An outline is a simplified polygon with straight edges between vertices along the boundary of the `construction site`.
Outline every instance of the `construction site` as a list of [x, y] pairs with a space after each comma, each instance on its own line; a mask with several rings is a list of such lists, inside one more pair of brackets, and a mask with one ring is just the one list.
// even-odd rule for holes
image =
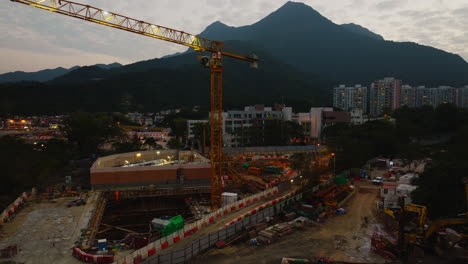
[[[415, 257], [413, 248], [431, 248], [435, 233], [447, 225], [466, 224], [466, 218], [434, 223], [426, 227], [426, 208], [403, 204], [391, 219], [398, 223], [397, 242], [389, 234], [388, 226], [378, 218], [379, 187], [368, 181], [355, 180], [345, 175], [335, 175], [335, 154], [320, 145], [223, 149], [223, 58], [227, 57], [246, 62], [253, 68], [257, 67], [258, 59], [255, 55], [245, 56], [224, 51], [224, 43], [104, 10], [91, 6], [64, 0], [11, 0], [18, 3], [81, 20], [184, 46], [203, 53], [197, 57], [202, 66], [210, 70], [210, 109], [209, 153], [203, 154], [188, 150], [152, 150], [123, 153], [97, 158], [90, 169], [90, 189], [84, 190], [75, 186], [53, 186], [40, 193], [35, 189], [24, 193], [3, 211], [0, 218], [0, 257], [11, 263], [162, 263], [166, 264], [189, 263], [398, 263], [401, 256]], [[306, 171], [322, 168], [320, 175], [304, 175], [298, 165]], [[466, 246], [461, 239], [456, 241], [457, 250], [463, 251]], [[404, 223], [402, 215], [410, 215], [411, 220]], [[455, 247], [452, 240], [445, 244]], [[454, 261], [467, 260], [457, 257]]]

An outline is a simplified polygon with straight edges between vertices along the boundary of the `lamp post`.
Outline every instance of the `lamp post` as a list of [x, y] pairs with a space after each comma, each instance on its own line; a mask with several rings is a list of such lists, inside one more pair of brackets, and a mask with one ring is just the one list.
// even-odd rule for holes
[[333, 156], [333, 176], [336, 177], [336, 170], [335, 172], [336, 164], [336, 157], [335, 153], [331, 153], [331, 156]]

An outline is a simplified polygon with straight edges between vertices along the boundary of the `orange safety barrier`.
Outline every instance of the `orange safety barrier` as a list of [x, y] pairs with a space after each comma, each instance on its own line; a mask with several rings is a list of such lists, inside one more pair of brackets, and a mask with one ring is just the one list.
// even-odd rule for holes
[[168, 247], [169, 245], [169, 244], [166, 240], [165, 242], [161, 244], [161, 248], [164, 249]]
[[156, 250], [154, 247], [148, 250], [148, 256], [151, 256], [156, 254]]
[[139, 255], [133, 259], [133, 264], [138, 264], [142, 262], [142, 256]]
[[76, 247], [73, 250], [72, 255], [78, 259], [89, 263], [113, 263], [114, 261], [114, 256], [110, 255], [94, 255], [83, 252], [80, 248]]

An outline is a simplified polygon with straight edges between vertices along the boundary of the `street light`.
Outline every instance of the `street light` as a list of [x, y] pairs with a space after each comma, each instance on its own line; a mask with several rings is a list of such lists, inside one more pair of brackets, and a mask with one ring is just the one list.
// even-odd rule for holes
[[333, 156], [333, 175], [335, 178], [336, 174], [335, 170], [336, 166], [336, 157], [335, 153], [331, 153], [331, 156]]

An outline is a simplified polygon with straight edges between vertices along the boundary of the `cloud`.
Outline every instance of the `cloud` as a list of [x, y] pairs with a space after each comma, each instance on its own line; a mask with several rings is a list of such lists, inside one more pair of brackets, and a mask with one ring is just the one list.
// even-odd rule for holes
[[[117, 30], [32, 8], [12, 2], [2, 4], [0, 11], [0, 31], [3, 35], [0, 39], [0, 67], [1, 71], [24, 70], [18, 67], [40, 68], [50, 68], [70, 60], [67, 65], [104, 63], [119, 59], [121, 63], [127, 63], [150, 59], [185, 50], [185, 47]], [[433, 45], [438, 48], [457, 53], [468, 59], [468, 47], [463, 42], [468, 31], [468, 6], [465, 0], [454, 0], [448, 1], [430, 0], [295, 0], [304, 2], [337, 24], [354, 23], [368, 28], [388, 40], [401, 41], [414, 41], [426, 45]], [[235, 0], [225, 1], [203, 0], [199, 1], [187, 0], [144, 0], [122, 1], [96, 0], [77, 0], [78, 2], [91, 5], [139, 19], [196, 34], [213, 22], [218, 20], [230, 26], [240, 26], [253, 24], [283, 5], [288, 0]], [[13, 52], [18, 55], [22, 52], [35, 58], [31, 65], [23, 64], [25, 56], [21, 56], [21, 63], [3, 58], [11, 58], [7, 52]]]
[[375, 4], [375, 9], [383, 11], [391, 11], [397, 8], [405, 7], [403, 6], [406, 4], [407, 0], [388, 0], [386, 1], [385, 1]]

